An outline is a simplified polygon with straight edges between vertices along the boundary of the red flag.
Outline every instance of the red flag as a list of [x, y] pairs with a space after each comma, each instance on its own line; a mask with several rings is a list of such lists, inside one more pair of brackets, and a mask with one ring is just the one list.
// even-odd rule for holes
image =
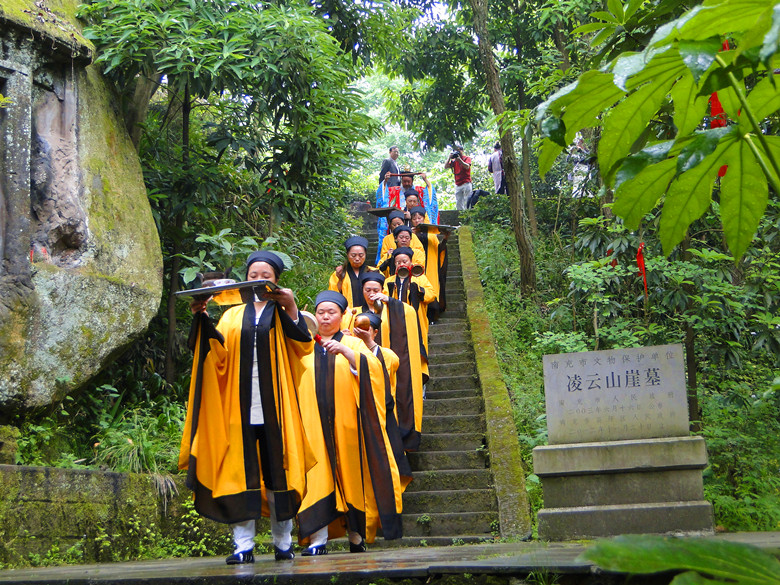
[[639, 245], [636, 258], [639, 271], [643, 276], [644, 289], [646, 298], [648, 296], [647, 279], [646, 271], [645, 262], [643, 251], [645, 247], [645, 243], [643, 242]]

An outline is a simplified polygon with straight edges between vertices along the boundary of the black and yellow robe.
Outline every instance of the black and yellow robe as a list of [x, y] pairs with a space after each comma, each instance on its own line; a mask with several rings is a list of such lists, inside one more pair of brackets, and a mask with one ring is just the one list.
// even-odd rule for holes
[[431, 283], [437, 300], [428, 305], [428, 316], [430, 321], [438, 320], [438, 313], [446, 311], [446, 277], [448, 269], [448, 263], [447, 244], [446, 240], [441, 240], [437, 237], [440, 232], [438, 228], [432, 226], [425, 230], [421, 230], [415, 233], [425, 251], [425, 275]]
[[[233, 307], [226, 311], [216, 327], [207, 315], [199, 313], [194, 316], [189, 346], [195, 351], [186, 418], [178, 462], [179, 469], [188, 469], [186, 484], [194, 493], [195, 508], [202, 515], [219, 522], [233, 523], [270, 515], [265, 492], [266, 484], [274, 486], [276, 517], [281, 520], [293, 518], [299, 509], [305, 490], [306, 473], [316, 462], [304, 432], [298, 398], [298, 389], [303, 373], [302, 358], [311, 352], [313, 343], [303, 320], [297, 324], [275, 303], [270, 301], [256, 326], [253, 303]], [[261, 397], [263, 405], [266, 450], [270, 459], [266, 466], [272, 477], [264, 479], [255, 435], [250, 420], [253, 347], [257, 354]]]
[[[428, 379], [427, 371], [423, 366], [423, 358], [424, 348], [421, 337], [418, 315], [412, 306], [391, 297], [386, 304], [382, 303], [380, 311], [381, 324], [379, 335], [379, 344], [384, 348], [389, 348], [398, 356], [399, 364], [395, 376], [395, 413], [405, 451], [418, 451], [421, 439], [423, 408], [423, 385]], [[341, 326], [342, 329], [353, 329], [354, 316], [347, 310]], [[364, 304], [361, 308], [362, 312], [376, 311], [374, 306], [370, 308]]]
[[328, 289], [342, 294], [347, 300], [349, 309], [363, 302], [362, 287], [360, 282], [360, 278], [366, 271], [376, 271], [376, 268], [365, 263], [360, 268], [357, 276], [350, 264], [344, 272], [344, 277], [341, 279], [335, 271], [330, 275]]
[[367, 519], [379, 519], [385, 539], [396, 539], [402, 537], [402, 490], [400, 476], [386, 428], [385, 380], [381, 363], [358, 337], [343, 336], [339, 331], [333, 338], [355, 351], [357, 376], [352, 372], [349, 362], [344, 356], [327, 353], [319, 346], [304, 360], [306, 371], [301, 387], [301, 400], [303, 417], [318, 463], [307, 473], [307, 490], [298, 517], [300, 542], [304, 545], [314, 532], [327, 526], [329, 538], [343, 536], [348, 529], [357, 532], [368, 542], [373, 542], [376, 528], [367, 533]]

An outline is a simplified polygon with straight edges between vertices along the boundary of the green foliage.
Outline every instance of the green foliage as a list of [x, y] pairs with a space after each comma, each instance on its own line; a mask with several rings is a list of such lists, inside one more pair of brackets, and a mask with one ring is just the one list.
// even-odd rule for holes
[[0, 93], [0, 109], [6, 108], [10, 107], [13, 103], [13, 99], [4, 96], [4, 95]]
[[768, 585], [780, 583], [780, 563], [776, 558], [757, 548], [746, 544], [707, 539], [677, 539], [640, 535], [629, 535], [601, 541], [585, 551], [580, 558], [596, 563], [600, 568], [610, 571], [625, 572], [636, 574], [653, 573], [668, 571], [686, 571], [674, 577], [670, 585], [698, 585], [729, 582], [738, 585]]
[[[770, 27], [774, 17], [771, 4], [737, 0], [718, 0], [690, 10], [681, 17], [658, 28], [642, 53], [623, 53], [611, 61], [605, 70], [585, 72], [577, 81], [553, 95], [536, 110], [544, 140], [542, 174], [579, 129], [601, 126], [598, 160], [603, 180], [615, 190], [614, 212], [625, 218], [628, 229], [636, 229], [644, 217], [663, 199], [659, 235], [666, 255], [683, 240], [690, 225], [708, 210], [721, 166], [729, 166], [718, 186], [725, 237], [735, 257], [741, 257], [750, 244], [767, 204], [769, 183], [780, 193], [780, 169], [776, 136], [766, 136], [760, 122], [780, 109], [772, 76], [779, 42]], [[703, 114], [703, 96], [718, 91], [732, 125], [697, 131], [701, 121], [687, 111]], [[617, 0], [609, 4], [611, 13], [596, 13], [617, 29], [626, 14], [637, 10], [634, 2], [626, 10]], [[677, 133], [656, 122], [672, 107]], [[722, 35], [729, 37], [736, 49], [720, 52]]]

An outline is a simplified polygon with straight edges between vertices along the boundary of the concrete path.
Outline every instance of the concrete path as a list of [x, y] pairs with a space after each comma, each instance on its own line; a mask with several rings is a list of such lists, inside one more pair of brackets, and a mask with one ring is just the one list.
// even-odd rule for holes
[[[133, 585], [174, 583], [184, 585], [218, 585], [230, 583], [294, 583], [303, 585], [373, 583], [381, 579], [410, 579], [424, 583], [437, 578], [488, 575], [498, 578], [498, 582], [508, 582], [512, 578], [524, 578], [531, 573], [562, 576], [567, 583], [625, 583], [625, 575], [603, 575], [591, 564], [576, 560], [585, 547], [584, 543], [561, 543], [522, 542], [478, 544], [459, 546], [379, 549], [358, 555], [345, 552], [333, 552], [327, 556], [310, 558], [298, 557], [294, 561], [275, 562], [270, 554], [261, 555], [253, 565], [228, 567], [221, 557], [160, 560], [0, 571], [0, 583], [33, 584], [66, 584]], [[719, 534], [713, 538], [751, 544], [776, 555], [780, 555], [780, 532]], [[671, 576], [667, 575], [652, 583], [667, 583]]]

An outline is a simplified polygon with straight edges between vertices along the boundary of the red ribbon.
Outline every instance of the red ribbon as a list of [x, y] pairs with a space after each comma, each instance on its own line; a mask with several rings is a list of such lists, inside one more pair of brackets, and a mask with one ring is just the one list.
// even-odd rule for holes
[[643, 242], [639, 245], [636, 258], [639, 271], [643, 276], [644, 289], [646, 298], [648, 296], [647, 279], [645, 261], [643, 252], [645, 247], [645, 243]]
[[[710, 99], [710, 110], [711, 120], [710, 127], [713, 128], [725, 127], [727, 124], [727, 116], [718, 97], [717, 92], [713, 92]], [[718, 176], [721, 177], [725, 176], [729, 165], [722, 165], [718, 172]], [[727, 40], [725, 40], [722, 46], [724, 51], [729, 50], [729, 44]]]

